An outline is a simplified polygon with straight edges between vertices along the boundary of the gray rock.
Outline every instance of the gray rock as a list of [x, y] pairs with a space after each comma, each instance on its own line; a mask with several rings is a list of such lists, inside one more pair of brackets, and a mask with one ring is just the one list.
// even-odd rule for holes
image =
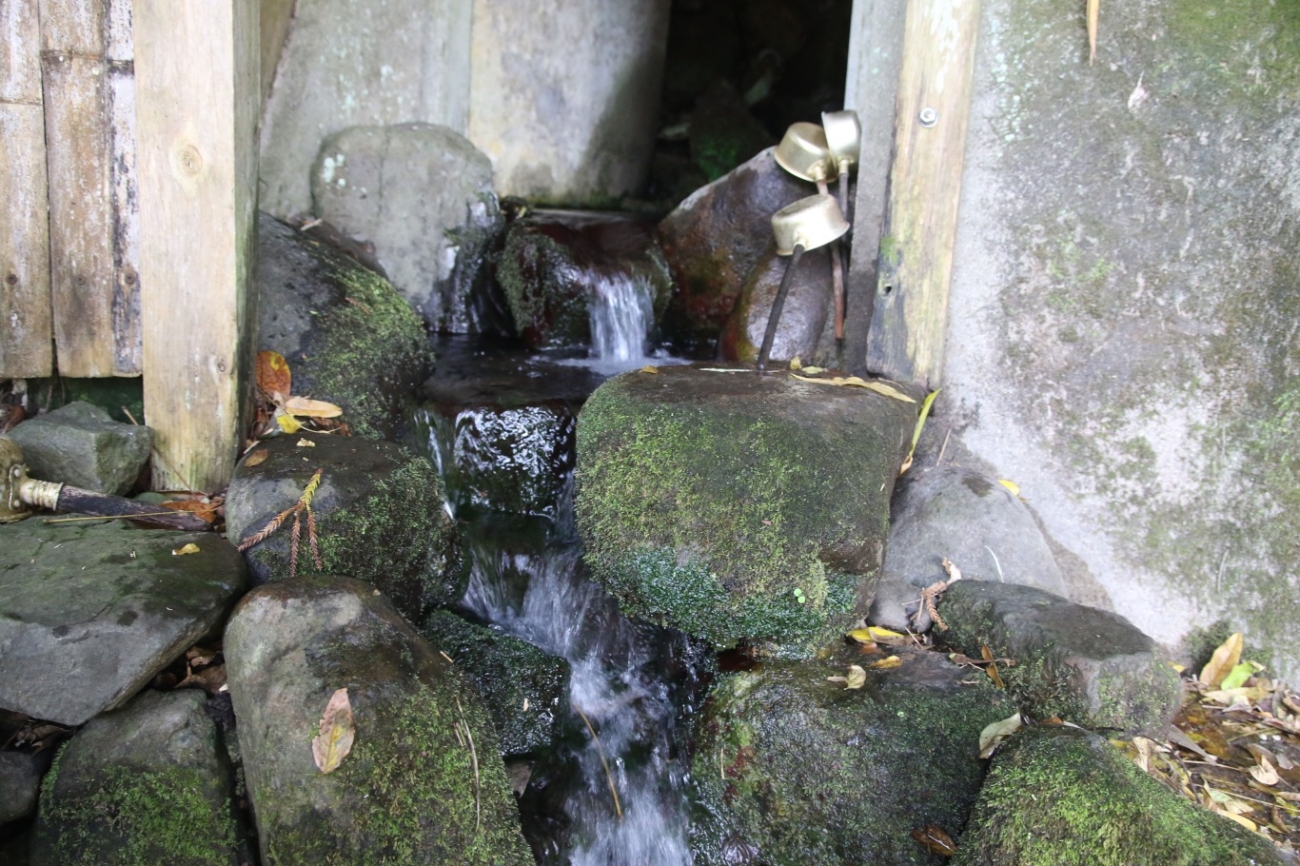
[[[510, 224], [497, 273], [519, 335], [531, 348], [572, 349], [591, 346], [593, 355], [600, 356], [601, 336], [591, 328], [592, 308], [609, 301], [612, 293], [624, 289], [629, 307], [633, 298], [638, 302], [647, 337], [668, 303], [674, 289], [669, 270], [650, 224], [625, 214], [578, 211], [541, 211], [532, 212]], [[632, 358], [644, 355], [645, 345], [632, 347]]]
[[959, 568], [964, 577], [1032, 586], [1059, 595], [1067, 595], [1064, 580], [1049, 547], [1025, 505], [1003, 485], [968, 469], [948, 467], [911, 470], [899, 480], [892, 504], [890, 533], [885, 568], [922, 587], [948, 578], [941, 564], [945, 556]]
[[[67, 725], [79, 725], [103, 711], [120, 706], [181, 653], [218, 624], [248, 582], [242, 558], [227, 541], [211, 533], [188, 534], [131, 528], [120, 523], [47, 525], [32, 519], [0, 526], [0, 707]], [[199, 552], [186, 555], [172, 554], [188, 543], [196, 544]]]
[[311, 206], [310, 169], [324, 138], [347, 127], [370, 124], [383, 125], [416, 121], [441, 124], [463, 134], [467, 129], [470, 98], [470, 66], [472, 5], [456, 0], [395, 0], [357, 5], [351, 0], [314, 0], [295, 5], [291, 27], [276, 69], [263, 71], [276, 76], [263, 114], [259, 167], [261, 207], [283, 219], [308, 212]]
[[231, 800], [232, 780], [220, 753], [216, 727], [204, 710], [205, 695], [192, 689], [168, 693], [146, 692], [124, 709], [92, 719], [61, 751], [43, 790], [31, 855], [31, 866], [96, 866], [113, 863], [163, 863], [178, 866], [234, 866], [237, 862]]
[[[364, 861], [382, 851], [415, 851], [419, 857], [400, 861], [477, 865], [532, 864], [488, 712], [473, 686], [423, 640], [371, 584], [342, 578], [306, 578], [267, 584], [246, 596], [230, 620], [224, 642], [229, 687], [238, 721], [248, 789], [256, 817], [262, 862], [293, 865]], [[336, 770], [323, 775], [314, 763], [311, 743], [332, 694], [346, 687], [357, 734], [353, 745]]]
[[982, 728], [1016, 711], [1005, 693], [951, 663], [940, 654], [903, 647], [895, 649], [903, 664], [893, 670], [867, 670], [864, 686], [853, 690], [826, 678], [847, 675], [849, 666], [870, 664], [855, 648], [842, 646], [830, 659], [802, 662], [767, 661], [751, 671], [721, 676], [698, 718], [692, 772], [697, 804], [692, 827], [692, 848], [701, 866], [756, 862], [810, 866], [839, 866], [844, 863], [929, 864], [932, 858], [910, 832], [931, 823], [956, 836], [976, 799], [984, 773], [977, 746]]
[[45, 754], [35, 754], [13, 751], [0, 751], [0, 825], [32, 816], [35, 812], [41, 777], [48, 764]]
[[30, 477], [113, 495], [122, 495], [130, 489], [150, 455], [153, 433], [150, 428], [114, 422], [105, 411], [88, 403], [74, 402], [54, 411], [28, 420], [14, 428], [7, 435], [21, 446]]
[[433, 327], [447, 333], [472, 333], [481, 330], [471, 295], [490, 276], [485, 259], [505, 226], [492, 188], [492, 163], [468, 139], [447, 127], [424, 123], [404, 123], [391, 126], [356, 126], [341, 131], [324, 140], [312, 171], [312, 192], [317, 215], [333, 223], [344, 233], [373, 243], [378, 261], [402, 296]]
[[1187, 800], [1140, 770], [1125, 754], [1098, 735], [1069, 727], [1043, 725], [1021, 730], [995, 754], [987, 777], [952, 864], [958, 866], [1027, 866], [1032, 863], [1085, 863], [1097, 866], [1164, 866], [1175, 863], [1190, 866], [1294, 866], [1295, 860], [1258, 835]]
[[771, 215], [778, 210], [817, 191], [813, 186], [784, 172], [776, 163], [770, 147], [720, 179], [694, 192], [658, 225], [663, 251], [670, 265], [676, 290], [664, 322], [666, 328], [689, 339], [705, 342], [717, 340], [746, 283], [772, 243]]
[[950, 586], [937, 607], [948, 628], [942, 635], [944, 642], [977, 659], [986, 645], [996, 657], [1014, 659], [1015, 666], [1001, 666], [1003, 681], [1034, 718], [1058, 717], [1086, 727], [1114, 729], [1161, 738], [1181, 703], [1181, 684], [1162, 650], [1124, 618], [1109, 612], [1074, 604], [1060, 597], [1030, 587], [964, 579]]
[[[878, 582], [867, 620], [871, 624], [902, 632], [910, 630], [922, 632], [929, 628], [931, 621], [928, 612], [920, 610], [921, 592], [925, 587], [885, 569]], [[913, 621], [914, 613], [919, 616]], [[887, 550], [886, 561], [890, 557]]]
[[840, 630], [867, 612], [881, 564], [888, 519], [888, 500], [919, 406], [858, 388], [805, 382], [783, 374], [726, 373], [695, 366], [665, 366], [652, 373], [637, 371], [610, 379], [590, 396], [578, 419], [576, 515], [593, 574], [618, 599], [626, 614], [677, 629], [725, 648], [743, 640], [777, 644], [790, 653], [806, 653], [836, 638]]
[[394, 438], [404, 425], [412, 392], [431, 373], [433, 360], [424, 325], [389, 282], [332, 247], [264, 214], [259, 218], [258, 296], [258, 349], [279, 352], [289, 362], [295, 394], [333, 402], [345, 410], [343, 418], [355, 434], [373, 438]]
[[477, 686], [492, 716], [500, 738], [499, 746], [502, 757], [526, 756], [551, 745], [559, 719], [567, 715], [570, 669], [568, 662], [550, 655], [522, 640], [464, 619], [449, 611], [436, 611], [425, 619], [419, 630], [435, 650], [446, 652]]
[[[833, 306], [830, 247], [824, 247], [804, 254], [792, 276], [770, 353], [771, 369], [784, 366], [784, 362], [797, 356], [809, 362], [818, 354], [820, 339]], [[730, 361], [754, 361], [758, 357], [779, 287], [792, 258], [776, 255], [775, 243], [771, 243], [746, 281], [739, 299], [724, 328], [719, 349], [720, 358]]]
[[[260, 532], [277, 514], [295, 505], [319, 468], [324, 471], [311, 503], [325, 574], [345, 571], [372, 584], [388, 596], [411, 622], [418, 623], [431, 607], [452, 604], [464, 591], [467, 572], [458, 529], [444, 508], [440, 481], [430, 461], [395, 443], [321, 434], [300, 433], [267, 440], [238, 463], [226, 496], [227, 534], [238, 544]], [[255, 582], [287, 579], [291, 573], [293, 520], [245, 552]], [[312, 559], [305, 513], [300, 518], [297, 574], [320, 573]], [[310, 449], [299, 445], [303, 441], [315, 443]]]

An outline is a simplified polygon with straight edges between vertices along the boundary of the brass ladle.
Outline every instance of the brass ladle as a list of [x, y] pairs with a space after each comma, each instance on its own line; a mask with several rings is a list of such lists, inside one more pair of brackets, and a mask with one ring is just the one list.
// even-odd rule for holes
[[757, 369], [760, 374], [765, 371], [786, 297], [788, 293], [795, 269], [804, 252], [832, 243], [849, 230], [849, 224], [844, 218], [835, 199], [825, 192], [796, 201], [775, 213], [771, 220], [778, 255], [790, 257], [771, 310], [758, 358]]
[[[859, 161], [861, 144], [861, 126], [856, 112], [849, 110], [822, 113], [823, 129], [830, 155], [835, 164], [838, 177], [838, 196], [842, 214], [849, 215], [848, 190], [851, 167]], [[835, 298], [835, 336], [838, 341], [844, 338], [844, 323], [846, 302], [844, 290], [844, 279], [837, 282]], [[843, 245], [839, 243], [833, 253], [839, 273], [843, 273]]]

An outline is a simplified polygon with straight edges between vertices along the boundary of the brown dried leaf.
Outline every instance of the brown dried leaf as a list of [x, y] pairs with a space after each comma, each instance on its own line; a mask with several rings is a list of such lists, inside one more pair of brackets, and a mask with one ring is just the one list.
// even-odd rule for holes
[[273, 351], [262, 351], [257, 354], [256, 365], [256, 379], [257, 385], [264, 395], [273, 402], [280, 402], [288, 398], [291, 393], [291, 371], [283, 356]]
[[191, 671], [183, 680], [176, 684], [175, 689], [194, 687], [201, 688], [210, 696], [215, 696], [224, 690], [226, 685], [226, 672], [224, 664], [209, 666], [197, 672]]
[[1243, 640], [1243, 635], [1239, 632], [1233, 634], [1220, 645], [1200, 673], [1199, 680], [1201, 684], [1211, 689], [1216, 689], [1231, 670], [1239, 663], [1242, 650]]
[[984, 759], [990, 758], [1003, 741], [1019, 730], [1022, 725], [1020, 713], [1018, 712], [1005, 719], [990, 724], [983, 729], [980, 735], [979, 748], [979, 758]]
[[931, 853], [946, 857], [954, 856], [957, 850], [956, 845], [949, 834], [939, 827], [928, 823], [924, 828], [914, 828], [911, 832], [912, 837], [926, 848]]
[[245, 462], [245, 466], [250, 467], [259, 465], [266, 460], [269, 455], [269, 451], [264, 447], [255, 451], [246, 458]]
[[343, 411], [339, 406], [323, 401], [294, 396], [287, 399], [284, 403], [284, 410], [295, 417], [332, 418], [340, 416]]
[[884, 659], [872, 663], [869, 667], [878, 670], [885, 670], [900, 667], [903, 663], [898, 655], [891, 655]]
[[349, 754], [355, 738], [355, 730], [353, 716], [346, 688], [341, 688], [334, 692], [327, 705], [320, 723], [319, 734], [312, 741], [312, 749], [313, 757], [318, 768], [324, 774], [330, 773], [339, 767], [343, 759]]

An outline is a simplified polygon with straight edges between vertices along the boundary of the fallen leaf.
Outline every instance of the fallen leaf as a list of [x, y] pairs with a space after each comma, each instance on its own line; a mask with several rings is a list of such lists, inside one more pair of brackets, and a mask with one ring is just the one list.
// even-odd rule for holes
[[845, 636], [856, 642], [863, 644], [874, 643], [875, 639], [870, 628], [866, 628], [850, 630]]
[[269, 455], [269, 451], [264, 448], [256, 450], [246, 458], [245, 465], [250, 467], [259, 465], [266, 460]]
[[956, 582], [962, 578], [962, 574], [959, 568], [951, 561], [947, 557], [943, 557], [941, 564], [945, 572], [949, 577], [948, 583]]
[[295, 446], [304, 448], [309, 447], [316, 447], [316, 443], [313, 441], [304, 437], [299, 440]]
[[1020, 494], [1020, 489], [1016, 483], [1007, 479], [999, 479], [999, 483], [1014, 495], [1018, 497]]
[[793, 378], [805, 381], [838, 386], [860, 387], [900, 401], [911, 403], [916, 402], [913, 398], [880, 381], [868, 381], [856, 376], [848, 377], [835, 377], [831, 379], [819, 379], [802, 376], [791, 373]]
[[866, 671], [861, 666], [855, 665], [851, 665], [848, 669], [848, 677], [834, 676], [826, 678], [830, 682], [845, 683], [845, 689], [858, 689], [862, 688], [866, 680]]
[[884, 670], [900, 667], [902, 664], [900, 657], [896, 655], [891, 656], [873, 663], [869, 666], [873, 669]]
[[190, 687], [202, 688], [210, 696], [214, 696], [220, 693], [226, 685], [226, 673], [224, 665], [211, 665], [197, 672], [191, 672], [173, 688], [178, 689]]
[[278, 408], [277, 409], [274, 418], [279, 428], [285, 433], [291, 434], [297, 432], [302, 428], [302, 424], [294, 417], [290, 414]]
[[1239, 663], [1242, 650], [1243, 638], [1242, 633], [1238, 632], [1230, 636], [1215, 651], [1200, 673], [1199, 680], [1202, 684], [1212, 689], [1218, 688], [1229, 672]]
[[656, 366], [647, 365], [640, 368], [639, 372], [650, 374], [658, 374], [658, 370]]
[[327, 705], [319, 727], [319, 734], [312, 741], [312, 752], [315, 763], [324, 775], [337, 769], [352, 747], [355, 736], [354, 721], [346, 687], [334, 691]]
[[339, 406], [323, 401], [294, 396], [287, 399], [284, 403], [285, 411], [296, 417], [331, 418], [340, 416], [343, 411]]
[[1005, 690], [1006, 686], [999, 673], [995, 658], [990, 648], [986, 645], [982, 645], [981, 652], [983, 660], [987, 665], [985, 669], [985, 673], [992, 681], [997, 688]]
[[797, 371], [802, 369], [803, 367], [800, 356], [796, 355], [789, 361], [789, 369]]
[[194, 554], [200, 552], [200, 548], [196, 544], [191, 542], [177, 549], [172, 549], [172, 555], [177, 556]]
[[187, 512], [199, 517], [208, 523], [214, 523], [216, 519], [216, 510], [219, 503], [215, 502], [205, 502], [197, 500], [170, 500], [160, 503], [162, 507], [170, 510]]
[[1269, 694], [1269, 690], [1259, 687], [1241, 687], [1233, 689], [1208, 691], [1204, 693], [1203, 698], [1221, 704], [1230, 706], [1239, 705], [1244, 705], [1248, 706], [1261, 700]]
[[886, 628], [875, 626], [869, 626], [866, 630], [873, 640], [886, 642], [891, 641], [902, 641], [906, 639], [905, 635]]
[[1259, 757], [1257, 765], [1249, 769], [1250, 775], [1259, 783], [1270, 787], [1278, 784], [1281, 778], [1277, 771], [1266, 757]]
[[1020, 713], [1018, 712], [1005, 719], [991, 723], [981, 731], [979, 743], [979, 758], [984, 759], [991, 757], [1001, 743], [1021, 728], [1022, 724]]
[[1256, 668], [1251, 662], [1247, 661], [1235, 665], [1231, 670], [1223, 679], [1220, 685], [1221, 689], [1228, 690], [1235, 689], [1245, 684], [1248, 679], [1256, 673]]
[[1148, 738], [1140, 736], [1135, 736], [1132, 741], [1137, 753], [1137, 765], [1145, 772], [1150, 773], [1151, 769], [1151, 761], [1156, 749], [1156, 743], [1152, 740]]
[[954, 856], [957, 850], [956, 845], [949, 834], [942, 829], [932, 824], [928, 824], [923, 828], [915, 828], [910, 832], [914, 839], [920, 843], [933, 854], [948, 857]]
[[808, 366], [803, 368], [804, 372], [808, 373], [810, 375], [817, 375], [823, 372], [825, 372], [826, 368], [817, 366]]
[[283, 356], [273, 351], [260, 351], [256, 359], [256, 380], [258, 388], [275, 403], [278, 394], [279, 401], [285, 399], [291, 394], [291, 372], [287, 362]]
[[1090, 66], [1095, 60], [1099, 20], [1100, 0], [1087, 0], [1086, 14], [1087, 20], [1087, 28], [1090, 50]]

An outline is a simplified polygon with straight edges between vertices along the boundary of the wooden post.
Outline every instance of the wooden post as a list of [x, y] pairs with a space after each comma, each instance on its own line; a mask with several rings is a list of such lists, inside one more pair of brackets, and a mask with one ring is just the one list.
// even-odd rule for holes
[[961, 183], [979, 15], [979, 0], [908, 0], [902, 66], [895, 119], [894, 163], [890, 174], [888, 211], [880, 246], [879, 271], [868, 345], [867, 365], [871, 371], [933, 390], [941, 377], [947, 314], [947, 301]]
[[37, 0], [9, 0], [0, 3], [0, 69], [9, 70], [0, 80], [0, 166], [0, 189], [5, 190], [6, 204], [0, 216], [0, 378], [46, 377], [54, 371], [50, 290], [48, 219], [44, 116], [42, 101]]
[[845, 362], [855, 374], [866, 372], [868, 336], [877, 281], [877, 263], [885, 214], [894, 140], [894, 115], [902, 61], [903, 39], [907, 0], [854, 0], [845, 95], [845, 108], [856, 111], [862, 126], [862, 139], [852, 213], [853, 227], [847, 288], [848, 298], [845, 341]]
[[147, 421], [157, 434], [154, 484], [212, 491], [228, 483], [241, 441], [247, 379], [253, 346], [252, 286], [255, 262], [257, 169], [256, 130], [260, 102], [258, 10], [256, 0], [134, 0], [141, 219], [141, 278], [144, 321], [144, 402]]
[[130, 0], [39, 0], [50, 208], [51, 273], [54, 329], [59, 371], [64, 376], [89, 377], [138, 374], [140, 370], [137, 222], [134, 169], [134, 124]]

